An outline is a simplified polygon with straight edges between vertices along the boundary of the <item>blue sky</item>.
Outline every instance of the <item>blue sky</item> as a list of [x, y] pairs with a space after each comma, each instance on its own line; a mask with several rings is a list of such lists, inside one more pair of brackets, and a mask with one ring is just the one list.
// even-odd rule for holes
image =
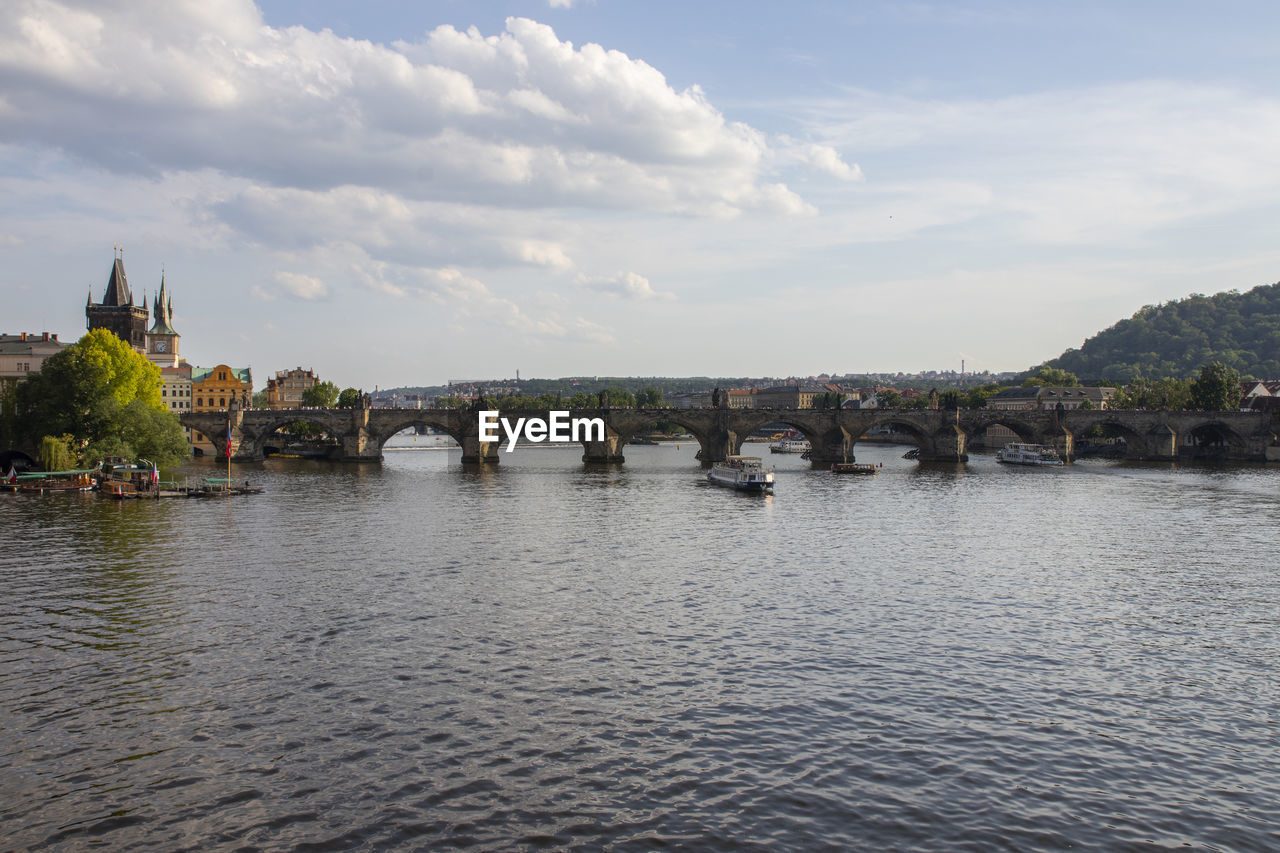
[[1280, 185], [1277, 8], [1267, 3], [956, 3], [376, 2], [175, 2], [20, 0], [0, 24], [0, 235], [5, 331], [81, 332], [84, 295], [104, 290], [114, 243], [121, 243], [133, 290], [153, 292], [165, 269], [185, 357], [198, 364], [252, 365], [258, 386], [276, 370], [302, 365], [343, 386], [374, 387], [509, 375], [773, 375], [931, 369], [1019, 370], [1056, 355], [1148, 303], [1276, 281]]

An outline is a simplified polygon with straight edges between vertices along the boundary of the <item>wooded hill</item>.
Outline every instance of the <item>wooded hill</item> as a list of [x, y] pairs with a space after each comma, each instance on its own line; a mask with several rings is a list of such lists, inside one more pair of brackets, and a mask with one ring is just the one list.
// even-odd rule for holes
[[1181, 300], [1146, 306], [1130, 317], [1088, 339], [1080, 349], [1070, 349], [1046, 365], [1070, 371], [1084, 380], [1130, 381], [1136, 378], [1192, 378], [1203, 364], [1217, 361], [1235, 369], [1245, 378], [1269, 379], [1280, 378], [1280, 284], [1259, 286], [1243, 294], [1235, 290], [1208, 296], [1198, 293]]

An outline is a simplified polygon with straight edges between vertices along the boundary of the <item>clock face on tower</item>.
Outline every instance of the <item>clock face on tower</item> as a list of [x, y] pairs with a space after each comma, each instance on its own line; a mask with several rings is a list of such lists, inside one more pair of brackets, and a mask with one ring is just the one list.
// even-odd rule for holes
[[167, 342], [163, 341], [157, 341], [155, 344], [155, 350], [162, 353], [167, 351]]

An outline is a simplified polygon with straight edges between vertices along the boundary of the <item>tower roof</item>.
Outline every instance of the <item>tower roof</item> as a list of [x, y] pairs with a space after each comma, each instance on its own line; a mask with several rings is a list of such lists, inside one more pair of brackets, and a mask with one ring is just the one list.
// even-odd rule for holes
[[101, 304], [105, 306], [131, 306], [133, 302], [121, 257], [115, 257], [106, 291]]
[[147, 334], [156, 335], [178, 335], [172, 327], [172, 315], [171, 298], [168, 294], [163, 273], [162, 274], [162, 283], [153, 305], [154, 324]]

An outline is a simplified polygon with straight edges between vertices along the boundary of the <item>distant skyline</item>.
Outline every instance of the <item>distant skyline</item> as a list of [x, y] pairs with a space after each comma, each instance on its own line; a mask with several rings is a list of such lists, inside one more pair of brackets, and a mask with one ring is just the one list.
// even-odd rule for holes
[[1147, 304], [1280, 281], [1278, 29], [1280, 10], [1272, 3], [839, 3], [379, 0], [355, 4], [318, 0], [163, 2], [15, 0], [0, 20], [0, 221], [2, 332], [82, 333], [85, 294], [101, 299], [118, 242], [136, 299], [154, 296], [164, 268], [184, 357], [196, 364], [252, 366], [259, 389], [274, 372], [302, 365], [343, 387], [435, 385], [453, 378], [570, 376], [775, 376], [937, 370], [1021, 370], [1057, 355]]

